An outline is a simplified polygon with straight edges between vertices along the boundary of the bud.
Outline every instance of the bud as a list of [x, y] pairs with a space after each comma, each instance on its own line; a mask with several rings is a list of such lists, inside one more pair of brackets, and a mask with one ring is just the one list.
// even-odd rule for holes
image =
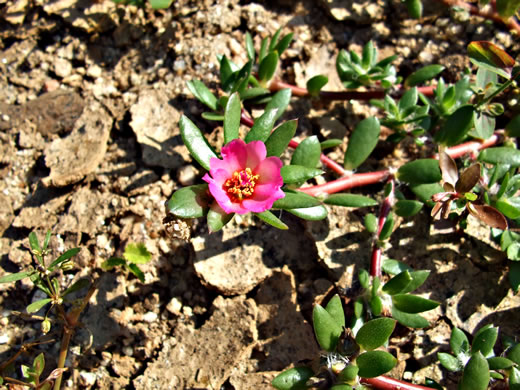
[[51, 328], [51, 324], [50, 320], [46, 317], [41, 323], [41, 330], [43, 334], [47, 334], [50, 330]]
[[68, 261], [63, 262], [60, 267], [63, 271], [69, 271], [73, 269], [74, 267], [74, 263], [70, 260], [66, 260]]

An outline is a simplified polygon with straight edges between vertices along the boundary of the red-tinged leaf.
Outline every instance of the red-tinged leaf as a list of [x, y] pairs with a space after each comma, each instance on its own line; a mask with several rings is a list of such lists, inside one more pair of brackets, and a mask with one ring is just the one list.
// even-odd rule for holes
[[[441, 170], [442, 176], [443, 181], [452, 185], [456, 184], [459, 177], [456, 163], [443, 149], [439, 153], [439, 165]], [[447, 189], [446, 190], [447, 192], [451, 192]]]
[[448, 219], [449, 214], [451, 210], [451, 205], [452, 201], [451, 199], [443, 203], [443, 205], [441, 214], [441, 218], [444, 219]]
[[468, 46], [468, 55], [473, 63], [478, 66], [482, 67], [498, 74], [508, 79], [510, 78], [512, 69], [515, 64], [515, 60], [506, 52], [497, 46], [490, 42], [484, 41], [473, 41]]
[[451, 192], [455, 192], [455, 188], [452, 183], [445, 182], [444, 184], [443, 182], [443, 187], [444, 191], [449, 193]]
[[479, 182], [481, 175], [481, 167], [479, 163], [475, 163], [468, 168], [461, 174], [460, 179], [456, 183], [455, 189], [459, 193], [465, 193], [471, 191], [475, 185]]
[[431, 214], [432, 217], [435, 217], [439, 212], [440, 211], [443, 204], [442, 202], [437, 202], [432, 209]]
[[488, 205], [482, 205], [478, 204], [468, 203], [467, 206], [468, 211], [474, 216], [489, 226], [495, 228], [506, 230], [508, 226], [506, 218], [496, 209]]

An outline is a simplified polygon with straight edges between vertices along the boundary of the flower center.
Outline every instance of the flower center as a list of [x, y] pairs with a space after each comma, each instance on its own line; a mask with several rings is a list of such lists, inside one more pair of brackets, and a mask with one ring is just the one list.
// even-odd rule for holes
[[254, 188], [259, 178], [259, 175], [253, 175], [250, 168], [246, 168], [246, 169], [234, 172], [232, 177], [225, 182], [223, 187], [225, 191], [229, 193], [232, 201], [239, 202], [246, 198], [252, 196], [254, 192]]

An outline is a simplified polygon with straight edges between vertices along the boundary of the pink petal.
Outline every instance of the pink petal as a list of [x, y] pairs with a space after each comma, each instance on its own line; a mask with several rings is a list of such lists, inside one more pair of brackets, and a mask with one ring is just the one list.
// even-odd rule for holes
[[261, 161], [265, 160], [266, 156], [266, 148], [265, 144], [261, 141], [252, 141], [246, 145], [247, 151], [247, 159], [246, 166], [254, 170], [259, 165]]
[[259, 179], [258, 184], [265, 184], [270, 183], [275, 184], [278, 186], [283, 186], [283, 179], [280, 173], [280, 170], [283, 165], [281, 161], [278, 157], [273, 156], [269, 157], [262, 161], [260, 163], [255, 169], [254, 174], [258, 174], [260, 176]]
[[[223, 190], [222, 185], [207, 174], [202, 178], [202, 179], [208, 183], [209, 190], [211, 194], [214, 198], [220, 207], [228, 214], [233, 213], [244, 214], [250, 211], [243, 207], [241, 203], [232, 202], [226, 191]], [[222, 170], [217, 172], [223, 172]]]
[[[246, 168], [248, 150], [244, 141], [240, 139], [236, 139], [221, 148], [222, 161], [221, 165], [225, 165], [229, 167], [228, 171], [233, 172]], [[213, 168], [211, 165], [211, 160], [210, 163], [210, 167]], [[223, 166], [218, 168], [223, 169]]]

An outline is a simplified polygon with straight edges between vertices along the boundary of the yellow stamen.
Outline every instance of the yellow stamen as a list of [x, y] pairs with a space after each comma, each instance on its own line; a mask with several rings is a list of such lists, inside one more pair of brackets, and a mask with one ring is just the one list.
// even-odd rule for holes
[[250, 168], [246, 168], [246, 169], [239, 171], [234, 172], [232, 178], [228, 179], [223, 186], [224, 190], [228, 192], [231, 196], [231, 200], [235, 202], [239, 202], [253, 195], [255, 185], [259, 178], [259, 175], [253, 175]]

